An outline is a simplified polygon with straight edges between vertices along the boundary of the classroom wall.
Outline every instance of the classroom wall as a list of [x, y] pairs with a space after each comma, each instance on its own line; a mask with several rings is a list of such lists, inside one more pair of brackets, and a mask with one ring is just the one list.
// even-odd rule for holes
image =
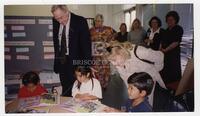
[[[104, 5], [68, 5], [69, 10], [79, 15], [89, 18], [94, 18], [97, 13], [102, 13], [105, 19], [104, 21], [104, 25], [110, 26], [114, 28], [117, 31], [119, 31], [119, 28], [120, 24], [124, 22], [124, 10], [132, 7], [133, 5], [108, 5], [102, 4]], [[5, 5], [4, 8], [4, 15], [7, 16], [52, 16], [52, 15], [50, 11], [51, 9], [51, 5]]]
[[121, 22], [124, 22], [124, 17], [123, 12], [122, 5], [96, 5], [96, 14], [100, 13], [101, 14], [104, 16], [104, 25], [109, 26], [110, 26], [117, 31], [119, 30], [119, 26]]
[[134, 6], [136, 4], [115, 4], [113, 5], [96, 5], [96, 13], [98, 13], [103, 14], [104, 18], [104, 25], [109, 26], [111, 26], [114, 30], [119, 31], [120, 24], [125, 22], [124, 10], [128, 9]]
[[162, 27], [165, 28], [166, 28], [165, 17], [165, 16], [170, 9], [171, 5], [167, 4], [151, 4], [147, 5], [137, 5], [136, 10], [137, 11], [136, 16], [138, 18], [142, 21], [142, 24], [145, 29], [148, 29], [149, 27], [148, 23], [152, 16], [156, 16], [160, 18], [162, 22]]
[[[68, 5], [69, 10], [79, 15], [81, 15], [88, 18], [94, 18], [97, 13], [99, 13], [103, 14], [104, 18], [104, 25], [110, 26], [114, 28], [117, 32], [119, 29], [120, 24], [124, 22], [124, 10], [128, 9], [134, 6], [134, 4], [130, 5], [131, 4], [127, 5], [120, 4], [110, 5], [103, 4], [101, 5]], [[148, 22], [152, 16], [157, 16], [162, 20], [164, 29], [166, 27], [165, 18], [166, 13], [170, 10], [177, 10], [180, 14], [181, 15], [188, 14], [193, 11], [187, 9], [192, 6], [191, 5], [184, 4], [186, 5], [180, 4], [173, 5], [167, 4], [154, 4], [143, 5], [139, 4], [137, 5], [136, 6], [136, 17], [141, 20], [142, 24], [146, 30], [148, 27]], [[4, 15], [7, 16], [52, 16], [51, 11], [50, 13], [51, 5], [5, 5], [4, 8]], [[182, 23], [183, 21], [183, 17], [180, 21], [186, 28], [188, 27], [184, 25], [188, 23]], [[193, 22], [192, 21], [190, 21], [194, 19], [190, 18], [189, 22]]]
[[113, 19], [112, 24], [113, 22], [113, 28], [117, 31], [119, 31], [119, 28], [121, 23], [125, 23], [125, 17], [124, 10], [131, 8], [135, 5], [133, 4], [126, 5], [128, 4], [124, 5], [113, 5], [112, 12]]
[[[51, 7], [51, 5], [5, 5], [4, 8], [4, 15], [7, 16], [52, 16], [51, 11], [50, 13]], [[88, 18], [93, 17], [95, 16], [96, 10], [95, 11], [96, 5], [68, 5], [69, 10], [79, 15], [81, 15]]]

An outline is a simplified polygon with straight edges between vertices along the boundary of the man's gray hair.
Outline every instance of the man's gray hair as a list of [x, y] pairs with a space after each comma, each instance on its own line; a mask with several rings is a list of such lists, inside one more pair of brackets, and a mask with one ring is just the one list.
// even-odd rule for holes
[[96, 15], [94, 20], [96, 21], [98, 17], [99, 18], [103, 21], [104, 21], [104, 18], [102, 14], [98, 14]]
[[67, 5], [54, 5], [51, 7], [51, 11], [52, 13], [56, 11], [54, 10], [61, 9], [62, 11], [66, 11], [64, 12], [68, 11]]

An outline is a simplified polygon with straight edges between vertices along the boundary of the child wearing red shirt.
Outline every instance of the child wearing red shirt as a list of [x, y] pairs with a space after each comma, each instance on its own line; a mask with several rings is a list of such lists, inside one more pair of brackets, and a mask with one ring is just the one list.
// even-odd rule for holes
[[42, 94], [47, 93], [47, 91], [44, 87], [40, 85], [40, 79], [37, 73], [31, 71], [29, 72], [28, 72], [23, 76], [22, 81], [23, 86], [24, 87], [20, 88], [18, 95], [18, 98], [22, 98], [31, 97], [42, 95]]

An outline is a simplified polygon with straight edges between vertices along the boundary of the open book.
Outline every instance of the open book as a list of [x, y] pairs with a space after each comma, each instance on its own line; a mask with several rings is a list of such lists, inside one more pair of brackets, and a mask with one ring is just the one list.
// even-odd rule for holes
[[49, 105], [53, 104], [57, 104], [57, 96], [53, 94], [46, 93], [42, 95], [40, 99], [40, 105], [44, 104]]
[[96, 111], [102, 107], [102, 106], [100, 102], [98, 101], [82, 101], [72, 98], [66, 102], [62, 104], [61, 103], [61, 107], [62, 107], [71, 112], [83, 112], [87, 113], [92, 112], [98, 112]]
[[20, 98], [19, 100], [18, 107], [19, 109], [28, 108], [26, 107], [36, 106], [40, 104], [40, 96], [36, 96], [34, 97]]
[[34, 107], [41, 106], [52, 105], [57, 104], [57, 96], [52, 94], [46, 93], [40, 96], [37, 96], [24, 98], [20, 98], [19, 101], [18, 108], [21, 108], [19, 109], [24, 108]]

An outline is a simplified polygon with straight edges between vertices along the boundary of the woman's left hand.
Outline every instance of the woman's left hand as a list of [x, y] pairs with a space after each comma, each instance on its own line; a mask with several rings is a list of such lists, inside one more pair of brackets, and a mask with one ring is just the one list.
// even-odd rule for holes
[[161, 51], [164, 53], [168, 52], [166, 50], [166, 49], [161, 48]]

